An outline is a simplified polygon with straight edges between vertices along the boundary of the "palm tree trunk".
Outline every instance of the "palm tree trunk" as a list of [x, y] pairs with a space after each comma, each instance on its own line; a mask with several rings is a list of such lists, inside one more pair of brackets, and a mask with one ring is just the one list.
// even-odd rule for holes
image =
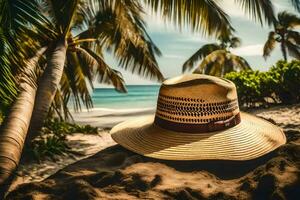
[[28, 143], [37, 136], [39, 132], [43, 125], [44, 121], [47, 116], [49, 109], [54, 98], [61, 79], [63, 73], [66, 56], [67, 46], [67, 41], [64, 39], [62, 39], [57, 41], [54, 47], [53, 51], [49, 52], [49, 56], [47, 59], [47, 65], [45, 70], [38, 83], [37, 95], [36, 96], [34, 108], [30, 124], [29, 130], [29, 134], [27, 138], [27, 143]]
[[281, 49], [283, 56], [284, 60], [287, 61], [287, 54], [285, 41], [286, 40], [282, 39], [281, 44]]
[[34, 73], [34, 69], [40, 57], [45, 50], [43, 47], [36, 55], [36, 56], [30, 59], [25, 69], [26, 70], [21, 81], [19, 90], [19, 94], [12, 107], [11, 107], [9, 115], [6, 118], [2, 127], [0, 135], [0, 199], [3, 198], [6, 191], [9, 186], [13, 176], [12, 175], [16, 169], [18, 165], [21, 155], [30, 122], [31, 117], [34, 105], [34, 102], [36, 94], [36, 88], [35, 81], [32, 75]]

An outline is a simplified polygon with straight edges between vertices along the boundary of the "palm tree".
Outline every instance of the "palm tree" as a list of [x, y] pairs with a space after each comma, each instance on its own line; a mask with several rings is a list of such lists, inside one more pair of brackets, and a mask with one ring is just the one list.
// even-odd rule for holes
[[[1, 126], [0, 139], [0, 199], [2, 199], [5, 191], [9, 183], [9, 179], [17, 167], [21, 154], [29, 125], [34, 103], [36, 90], [35, 83], [35, 75], [34, 71], [40, 56], [45, 49], [43, 48], [39, 51], [37, 51], [38, 44], [26, 34], [31, 30], [27, 25], [28, 22], [24, 20], [29, 12], [32, 10], [37, 9], [36, 4], [28, 1], [24, 10], [16, 9], [11, 9], [23, 2], [9, 1], [0, 1], [0, 26], [1, 34], [0, 71], [2, 72], [0, 78], [0, 87], [1, 111], [6, 110], [6, 117], [4, 122]], [[34, 22], [36, 26], [42, 21], [38, 13], [32, 14], [32, 16], [36, 19]], [[33, 57], [29, 59], [30, 55], [34, 55]]]
[[222, 77], [227, 73], [234, 71], [239, 71], [244, 70], [251, 69], [249, 65], [245, 59], [239, 56], [233, 54], [228, 51], [224, 50], [216, 50], [211, 53], [205, 57], [198, 67], [195, 69], [193, 73], [208, 74], [210, 75]]
[[44, 49], [41, 49], [41, 51], [28, 61], [24, 71], [22, 74], [23, 76], [19, 84], [19, 93], [11, 108], [10, 107], [10, 112], [1, 128], [0, 153], [0, 198], [2, 199], [6, 189], [9, 185], [10, 178], [12, 174], [16, 169], [18, 165], [20, 159], [31, 117], [33, 109], [36, 92], [36, 87], [34, 78], [34, 71], [37, 64], [39, 58], [41, 54]]
[[[65, 97], [71, 92], [77, 102], [75, 105], [80, 106], [79, 100], [85, 101], [87, 106], [91, 106], [91, 99], [89, 95], [87, 84], [85, 79], [88, 79], [91, 85], [93, 78], [93, 72], [97, 72], [99, 77], [108, 77], [119, 91], [125, 91], [124, 83], [119, 73], [109, 67], [101, 56], [103, 50], [110, 49], [119, 61], [120, 66], [130, 70], [134, 73], [162, 80], [163, 77], [159, 70], [155, 55], [159, 55], [159, 51], [145, 31], [144, 23], [142, 19], [142, 8], [134, 1], [125, 2], [123, 1], [101, 1], [98, 4], [91, 0], [87, 4], [81, 1], [64, 1], [44, 1], [44, 5], [45, 11], [52, 17], [50, 22], [56, 38], [51, 38], [46, 42], [50, 45], [46, 57], [46, 65], [38, 84], [38, 89], [36, 97], [36, 101], [31, 121], [30, 130], [28, 139], [29, 141], [37, 136], [57, 92], [62, 92]], [[73, 31], [77, 33], [74, 37]], [[58, 87], [61, 82], [62, 87]]]
[[222, 34], [217, 38], [218, 42], [204, 45], [189, 58], [183, 65], [183, 72], [190, 70], [202, 59], [200, 64], [194, 71], [194, 73], [202, 73], [217, 76], [223, 76], [228, 72], [241, 70], [250, 69], [250, 67], [246, 60], [239, 56], [230, 53], [230, 49], [235, 48], [239, 46], [241, 42], [239, 38], [234, 36], [230, 32], [232, 31], [227, 31], [227, 33]]
[[300, 33], [295, 30], [294, 29], [299, 26], [300, 26], [300, 17], [297, 16], [288, 12], [284, 11], [279, 13], [278, 14], [277, 18], [274, 24], [274, 31], [269, 32], [268, 39], [265, 44], [264, 46], [263, 53], [264, 58], [266, 59], [270, 54], [276, 46], [276, 43], [280, 43], [281, 50], [285, 61], [287, 60], [287, 53], [288, 51], [289, 55], [297, 59], [300, 59]]

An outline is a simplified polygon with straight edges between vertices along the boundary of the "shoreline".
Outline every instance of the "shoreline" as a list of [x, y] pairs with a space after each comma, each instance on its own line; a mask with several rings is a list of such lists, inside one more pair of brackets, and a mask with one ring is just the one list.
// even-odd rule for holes
[[71, 112], [72, 115], [75, 123], [82, 125], [89, 125], [100, 128], [101, 129], [110, 129], [117, 124], [126, 120], [141, 116], [150, 115], [154, 114], [155, 112], [155, 108], [153, 107], [149, 107], [147, 108], [132, 108], [128, 109], [124, 108], [120, 109], [112, 108], [94, 108], [88, 111], [86, 110], [81, 111], [83, 112]]

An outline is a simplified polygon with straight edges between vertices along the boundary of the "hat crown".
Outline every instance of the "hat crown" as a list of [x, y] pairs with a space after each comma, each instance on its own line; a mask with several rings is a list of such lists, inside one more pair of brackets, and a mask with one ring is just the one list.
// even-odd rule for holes
[[157, 105], [156, 116], [164, 120], [180, 123], [191, 124], [204, 124], [221, 120], [225, 120], [239, 113], [236, 88], [232, 82], [228, 80], [211, 76], [198, 74], [192, 74], [188, 75], [183, 75], [164, 81], [160, 89]]

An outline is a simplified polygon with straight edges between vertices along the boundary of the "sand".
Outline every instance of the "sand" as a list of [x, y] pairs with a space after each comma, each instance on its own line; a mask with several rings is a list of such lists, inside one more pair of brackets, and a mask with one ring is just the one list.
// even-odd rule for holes
[[[258, 159], [243, 162], [207, 161], [165, 161], [147, 158], [131, 152], [113, 143], [107, 132], [99, 151], [95, 148], [89, 153], [97, 153], [67, 166], [40, 182], [32, 182], [20, 185], [8, 195], [6, 199], [75, 199], [181, 199], [287, 199], [300, 199], [300, 105], [286, 107], [279, 107], [268, 109], [252, 110], [253, 113], [277, 124], [283, 128], [288, 140], [287, 144], [267, 155]], [[107, 143], [109, 147], [105, 148]]]
[[68, 147], [70, 147], [72, 151], [71, 153], [62, 155], [58, 155], [53, 159], [46, 159], [39, 162], [35, 162], [21, 161], [21, 162], [16, 173], [17, 175], [10, 189], [11, 190], [15, 189], [18, 185], [31, 182], [37, 181], [41, 181], [46, 178], [55, 173], [60, 169], [66, 166], [84, 158], [91, 156], [103, 149], [116, 144], [111, 138], [108, 130], [102, 130], [97, 133], [93, 134], [75, 133], [68, 135], [66, 139]]

